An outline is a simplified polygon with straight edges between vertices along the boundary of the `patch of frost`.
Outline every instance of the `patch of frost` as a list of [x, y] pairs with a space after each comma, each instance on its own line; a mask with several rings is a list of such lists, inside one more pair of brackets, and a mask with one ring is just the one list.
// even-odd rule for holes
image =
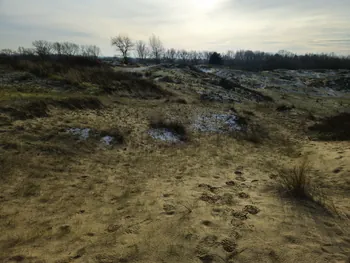
[[169, 130], [164, 128], [165, 129], [152, 129], [148, 131], [148, 134], [153, 138], [157, 140], [161, 140], [162, 141], [175, 143], [181, 141], [180, 137]]
[[80, 136], [78, 137], [82, 140], [85, 140], [89, 138], [89, 134], [91, 130], [92, 129], [87, 128], [81, 129], [83, 128], [71, 128], [67, 130], [67, 132], [72, 134], [75, 135]]
[[214, 70], [210, 68], [198, 67], [199, 70], [205, 73], [213, 73], [214, 71]]
[[110, 136], [105, 136], [101, 138], [101, 142], [105, 144], [106, 145], [111, 145], [112, 141], [113, 143], [114, 138]]
[[203, 116], [198, 116], [193, 125], [194, 129], [195, 129], [202, 132], [220, 132], [218, 133], [229, 131], [238, 131], [242, 129], [242, 128], [237, 122], [238, 118], [234, 115], [230, 114], [212, 114], [207, 116], [201, 115]]

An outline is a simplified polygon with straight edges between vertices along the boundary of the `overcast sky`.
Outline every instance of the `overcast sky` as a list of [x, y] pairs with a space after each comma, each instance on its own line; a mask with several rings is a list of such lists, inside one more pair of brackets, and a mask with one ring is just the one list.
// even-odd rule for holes
[[228, 50], [246, 49], [276, 52], [282, 49], [298, 53], [313, 52], [333, 52], [346, 55], [350, 54], [350, 0], [196, 0], [0, 0], [0, 49], [5, 48], [17, 49], [18, 46], [30, 47], [33, 40], [65, 41], [74, 42], [78, 44], [94, 44], [99, 46], [102, 50], [103, 55], [112, 55], [116, 53], [110, 45], [110, 38], [120, 33], [127, 34], [134, 40], [147, 40], [150, 35], [154, 33], [160, 37], [166, 47], [183, 48], [190, 50], [216, 50], [222, 52]]

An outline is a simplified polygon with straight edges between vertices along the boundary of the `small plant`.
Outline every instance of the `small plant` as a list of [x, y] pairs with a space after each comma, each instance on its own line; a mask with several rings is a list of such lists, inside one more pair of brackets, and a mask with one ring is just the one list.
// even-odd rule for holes
[[173, 121], [166, 120], [160, 116], [152, 116], [150, 122], [150, 127], [154, 129], [166, 129], [180, 136], [181, 141], [188, 141], [189, 139], [188, 133], [186, 128], [182, 123]]
[[316, 204], [324, 209], [328, 213], [332, 215], [340, 215], [336, 208], [333, 202], [321, 188], [316, 185], [313, 181], [310, 176], [312, 170], [310, 163], [306, 157], [300, 162], [300, 164], [295, 166], [291, 169], [285, 169], [280, 172], [278, 177], [282, 191], [292, 197], [298, 200], [303, 200], [310, 201]]
[[18, 189], [18, 194], [23, 197], [29, 197], [36, 196], [40, 195], [40, 186], [34, 183], [27, 181], [25, 181], [23, 185]]
[[223, 64], [223, 60], [220, 53], [215, 52], [213, 53], [212, 53], [209, 59], [209, 64], [214, 65], [221, 65]]
[[309, 128], [310, 132], [319, 140], [332, 141], [346, 141], [350, 139], [350, 112], [341, 112], [341, 113], [329, 117], [322, 120]]
[[237, 123], [246, 128], [241, 131], [242, 132], [236, 132], [234, 133], [234, 137], [238, 139], [247, 141], [256, 144], [260, 144], [264, 142], [264, 140], [269, 139], [269, 134], [268, 130], [264, 127], [256, 123], [253, 123], [247, 124], [247, 121], [243, 118], [237, 121], [239, 122]]
[[289, 194], [294, 197], [302, 199], [313, 199], [312, 187], [311, 180], [309, 176], [310, 170], [310, 165], [307, 159], [304, 159], [300, 164], [296, 166], [289, 170], [285, 169], [281, 171], [279, 176], [281, 185], [285, 192]]
[[81, 74], [78, 70], [74, 69], [69, 69], [67, 73], [66, 73], [64, 77], [68, 83], [75, 85], [80, 85], [83, 81]]
[[10, 173], [12, 167], [11, 159], [12, 161], [14, 156], [11, 154], [7, 154], [1, 153], [0, 158], [0, 180], [6, 179], [6, 178]]

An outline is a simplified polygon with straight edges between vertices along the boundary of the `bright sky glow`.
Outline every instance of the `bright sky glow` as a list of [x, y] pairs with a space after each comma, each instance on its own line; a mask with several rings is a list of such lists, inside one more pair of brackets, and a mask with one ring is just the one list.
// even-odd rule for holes
[[115, 51], [110, 45], [110, 38], [119, 33], [126, 33], [134, 40], [146, 40], [153, 33], [159, 36], [167, 48], [184, 48], [190, 50], [215, 50], [221, 52], [228, 50], [247, 49], [276, 52], [283, 49], [298, 53], [313, 52], [318, 53], [323, 52], [350, 55], [350, 0], [236, 0], [76, 0], [0, 0], [0, 49], [5, 48], [17, 49], [18, 46], [30, 47], [32, 40], [69, 41], [81, 44], [94, 44], [101, 47], [103, 55], [114, 55]]

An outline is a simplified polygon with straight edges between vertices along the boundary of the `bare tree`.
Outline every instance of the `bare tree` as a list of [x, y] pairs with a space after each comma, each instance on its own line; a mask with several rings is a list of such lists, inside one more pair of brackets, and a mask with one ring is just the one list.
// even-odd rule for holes
[[198, 58], [199, 56], [200, 63], [204, 63], [206, 61], [206, 57], [204, 52], [203, 51], [199, 51], [198, 54]]
[[180, 59], [181, 59], [183, 63], [186, 63], [188, 61], [189, 57], [189, 53], [185, 50], [184, 49], [179, 51], [178, 50], [178, 55]]
[[50, 42], [43, 40], [37, 40], [32, 43], [35, 49], [35, 53], [40, 56], [42, 57], [50, 55], [52, 50], [52, 44]]
[[61, 42], [61, 54], [67, 56], [75, 56], [79, 54], [80, 50], [80, 46], [74, 43], [67, 42], [63, 42], [62, 44]]
[[142, 60], [146, 59], [150, 52], [149, 49], [144, 41], [140, 40], [138, 41], [136, 41], [135, 46], [138, 58]]
[[198, 64], [198, 62], [200, 58], [199, 52], [195, 51], [190, 51], [188, 55], [190, 60], [192, 64]]
[[[276, 53], [284, 57], [294, 57], [294, 54], [292, 52], [285, 50], [281, 50]], [[332, 56], [332, 55], [333, 54], [329, 55]]]
[[60, 56], [62, 53], [62, 44], [58, 42], [54, 42], [52, 45], [52, 48], [55, 53], [56, 54]]
[[203, 54], [204, 54], [204, 58], [206, 61], [208, 63], [211, 56], [213, 52], [208, 51], [204, 51]]
[[234, 62], [235, 56], [235, 52], [231, 50], [229, 50], [224, 54], [223, 59], [225, 64], [228, 65], [233, 64]]
[[166, 54], [165, 56], [167, 60], [169, 60], [172, 64], [175, 60], [176, 56], [176, 50], [173, 48], [169, 49], [168, 49], [165, 54]]
[[20, 46], [19, 48], [18, 46], [18, 51], [17, 51], [19, 55], [26, 56], [34, 55], [35, 54], [35, 50], [31, 48], [25, 48]]
[[124, 63], [127, 63], [128, 53], [134, 46], [134, 44], [130, 38], [126, 35], [121, 35], [121, 34], [117, 36], [112, 38], [111, 41], [112, 46], [116, 46], [122, 55], [124, 60]]
[[10, 56], [15, 54], [16, 53], [12, 50], [10, 49], [2, 49], [1, 51], [0, 49], [0, 54], [3, 55]]
[[161, 41], [158, 37], [153, 34], [150, 38], [149, 40], [149, 44], [151, 48], [151, 52], [154, 59], [155, 59], [159, 64], [161, 56], [164, 51], [164, 49], [163, 45]]
[[100, 55], [101, 51], [100, 48], [95, 45], [82, 45], [80, 46], [81, 54], [82, 56], [92, 58], [96, 58]]
[[91, 55], [95, 58], [99, 57], [101, 54], [101, 50], [98, 46], [94, 45], [91, 45], [89, 50]]
[[164, 52], [163, 57], [163, 59], [168, 62], [171, 62], [171, 53], [170, 49], [168, 49]]
[[231, 50], [228, 50], [224, 56], [224, 58], [228, 59], [229, 60], [233, 60], [235, 56], [235, 52]]

